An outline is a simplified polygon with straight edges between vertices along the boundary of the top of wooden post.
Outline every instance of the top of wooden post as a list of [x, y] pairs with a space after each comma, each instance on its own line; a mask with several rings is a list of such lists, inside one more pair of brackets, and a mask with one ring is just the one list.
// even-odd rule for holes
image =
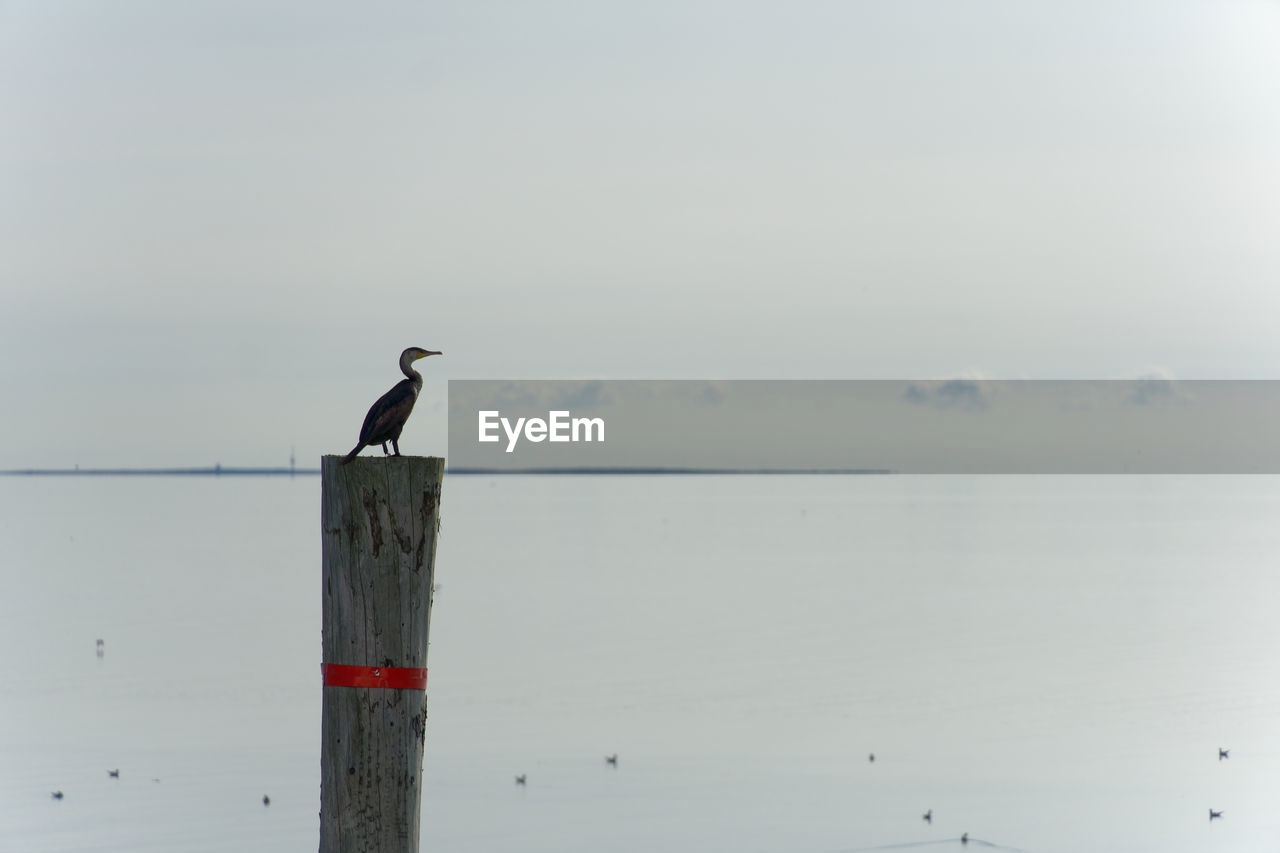
[[357, 457], [345, 465], [340, 464], [344, 456], [333, 454], [327, 454], [322, 457], [321, 471], [326, 481], [338, 475], [347, 478], [355, 476], [357, 471], [366, 476], [379, 471], [387, 473], [408, 471], [410, 477], [416, 480], [419, 476], [434, 477], [443, 477], [445, 457], [404, 455], [396, 456], [377, 456]]
[[[438, 460], [443, 461], [445, 457], [427, 456], [422, 456], [403, 454], [398, 456], [390, 455], [379, 455], [357, 456], [349, 464], [377, 462], [406, 462], [410, 463], [422, 460]], [[322, 456], [322, 463], [331, 460], [340, 460], [345, 457], [340, 454], [326, 454]]]
[[[373, 646], [352, 657], [344, 641], [332, 644], [326, 635], [324, 662], [360, 666], [425, 666], [427, 610], [430, 600], [430, 589], [445, 459], [413, 456], [357, 458], [344, 466], [340, 455], [327, 455], [322, 458], [321, 518], [324, 535], [322, 553], [326, 569], [326, 622], [349, 627], [369, 617], [364, 596], [383, 596], [386, 610], [421, 610], [421, 620], [397, 617], [375, 633]], [[401, 637], [402, 628], [410, 631], [411, 636]]]

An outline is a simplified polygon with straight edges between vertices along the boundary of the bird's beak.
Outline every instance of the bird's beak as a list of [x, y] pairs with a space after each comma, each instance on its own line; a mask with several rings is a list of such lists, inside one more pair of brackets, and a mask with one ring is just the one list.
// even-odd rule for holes
[[441, 355], [444, 353], [437, 351], [425, 351], [425, 349], [419, 357], [420, 358], [433, 355]]

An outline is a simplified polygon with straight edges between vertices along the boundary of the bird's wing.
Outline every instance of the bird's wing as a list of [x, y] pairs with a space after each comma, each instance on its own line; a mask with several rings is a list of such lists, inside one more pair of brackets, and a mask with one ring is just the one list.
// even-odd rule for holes
[[391, 431], [397, 423], [403, 424], [416, 399], [412, 381], [402, 380], [374, 403], [367, 414], [360, 433], [360, 441], [364, 444], [379, 443], [387, 439], [379, 438]]

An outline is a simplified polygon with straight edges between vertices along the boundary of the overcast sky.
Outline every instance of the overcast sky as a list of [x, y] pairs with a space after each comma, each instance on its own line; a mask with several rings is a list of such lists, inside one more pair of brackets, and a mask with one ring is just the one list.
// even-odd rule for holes
[[1156, 374], [1186, 378], [1280, 378], [1280, 3], [788, 2], [464, 2], [460, 3], [31, 2], [0, 3], [0, 467], [284, 464], [293, 445], [302, 464], [351, 449], [368, 405], [396, 381], [399, 350], [414, 344], [446, 352], [420, 364], [429, 382], [401, 443], [404, 453], [444, 453], [444, 378], [1111, 378]]

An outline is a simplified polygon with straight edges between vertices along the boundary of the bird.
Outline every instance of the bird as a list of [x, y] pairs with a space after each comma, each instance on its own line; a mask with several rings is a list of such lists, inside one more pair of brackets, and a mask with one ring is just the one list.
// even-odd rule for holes
[[56, 800], [61, 800], [64, 796], [63, 791], [59, 790], [57, 791], [51, 792], [51, 797]]
[[872, 754], [869, 754], [869, 761], [870, 763], [874, 763], [876, 759], [874, 753], [870, 753]]
[[922, 819], [927, 823], [931, 824], [932, 820], [932, 810], [930, 809], [922, 815]]
[[104, 643], [103, 639], [98, 638], [96, 642], [96, 653], [99, 658], [104, 657]]
[[1216, 811], [1212, 809], [1209, 809], [1209, 821], [1222, 818], [1223, 812], [1221, 811]]
[[1218, 760], [1229, 759], [1229, 749], [1218, 748]]
[[515, 782], [517, 785], [524, 786], [526, 785], [526, 774], [523, 774], [515, 776]]
[[618, 757], [616, 753], [605, 757], [606, 764], [616, 767], [618, 763]]
[[969, 840], [967, 832], [962, 834], [961, 839], [961, 844], [967, 845]]
[[270, 799], [268, 795], [263, 795], [262, 801], [264, 806], [270, 806]]
[[[401, 381], [375, 402], [368, 412], [361, 428], [358, 445], [339, 463], [345, 465], [355, 458], [364, 447], [381, 444], [384, 455], [399, 456], [398, 439], [415, 403], [422, 386], [422, 376], [410, 366], [416, 360], [433, 355], [443, 355], [437, 351], [431, 351], [418, 347], [410, 347], [403, 351], [399, 360], [400, 368], [407, 378]], [[389, 455], [386, 449], [389, 441], [394, 453]]]
[[120, 779], [120, 772], [118, 768], [113, 770], [107, 770], [108, 774], [110, 778]]

